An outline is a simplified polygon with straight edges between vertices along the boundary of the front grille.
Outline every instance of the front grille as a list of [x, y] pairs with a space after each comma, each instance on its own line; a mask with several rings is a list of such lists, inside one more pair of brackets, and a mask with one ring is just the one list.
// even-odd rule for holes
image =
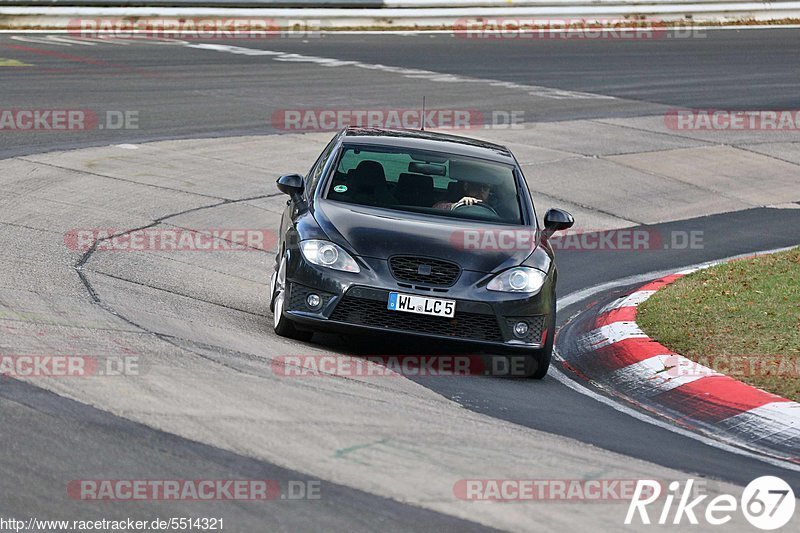
[[496, 319], [494, 315], [462, 312], [456, 311], [455, 318], [447, 318], [393, 311], [388, 310], [386, 301], [376, 300], [346, 295], [339, 303], [330, 318], [335, 321], [382, 328], [389, 330], [446, 336], [469, 340], [503, 342], [503, 338]]
[[399, 281], [437, 286], [452, 286], [460, 275], [461, 269], [457, 264], [448, 261], [414, 256], [395, 256], [389, 259], [389, 264], [392, 275]]

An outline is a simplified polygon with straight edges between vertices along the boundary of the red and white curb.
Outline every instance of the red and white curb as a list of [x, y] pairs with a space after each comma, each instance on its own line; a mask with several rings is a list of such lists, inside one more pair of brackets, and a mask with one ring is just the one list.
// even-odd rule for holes
[[[637, 307], [660, 289], [700, 267], [675, 273], [647, 283], [633, 292], [602, 307], [594, 320], [594, 327], [576, 340], [584, 359], [591, 358], [591, 370], [586, 372], [588, 378], [648, 410], [660, 412], [684, 426], [697, 429], [733, 444], [767, 453], [773, 456], [800, 464], [800, 404], [741, 382], [690, 360], [651, 339], [636, 324]], [[690, 372], [680, 371], [689, 368]]]

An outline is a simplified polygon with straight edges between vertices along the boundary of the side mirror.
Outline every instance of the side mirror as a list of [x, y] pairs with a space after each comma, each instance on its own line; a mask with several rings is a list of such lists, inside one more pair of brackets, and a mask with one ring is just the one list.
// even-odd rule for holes
[[557, 231], [565, 230], [573, 226], [574, 222], [573, 216], [569, 213], [560, 209], [555, 208], [547, 210], [544, 219], [545, 232], [548, 237]]
[[277, 186], [280, 191], [288, 195], [293, 199], [297, 199], [302, 193], [304, 188], [303, 177], [298, 174], [287, 174], [289, 175], [284, 175], [278, 178], [277, 182]]

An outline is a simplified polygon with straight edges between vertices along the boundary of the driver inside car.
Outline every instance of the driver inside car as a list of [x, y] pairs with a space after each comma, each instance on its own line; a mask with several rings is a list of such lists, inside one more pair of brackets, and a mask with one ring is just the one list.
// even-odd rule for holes
[[460, 182], [463, 187], [463, 192], [464, 196], [459, 200], [454, 202], [442, 201], [437, 203], [432, 207], [439, 209], [445, 209], [452, 210], [462, 205], [474, 205], [478, 203], [482, 203], [487, 201], [491, 193], [491, 185], [484, 183], [470, 181]]

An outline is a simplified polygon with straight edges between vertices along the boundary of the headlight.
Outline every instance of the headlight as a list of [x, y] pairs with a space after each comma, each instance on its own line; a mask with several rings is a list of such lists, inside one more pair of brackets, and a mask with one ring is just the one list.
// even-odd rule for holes
[[487, 290], [506, 292], [510, 292], [532, 294], [538, 293], [541, 289], [546, 279], [546, 273], [536, 269], [527, 267], [515, 267], [499, 274], [492, 279], [487, 286]]
[[356, 273], [360, 272], [360, 268], [353, 258], [343, 249], [339, 246], [331, 242], [320, 240], [307, 240], [300, 243], [300, 247], [303, 257], [312, 264], [343, 271]]

